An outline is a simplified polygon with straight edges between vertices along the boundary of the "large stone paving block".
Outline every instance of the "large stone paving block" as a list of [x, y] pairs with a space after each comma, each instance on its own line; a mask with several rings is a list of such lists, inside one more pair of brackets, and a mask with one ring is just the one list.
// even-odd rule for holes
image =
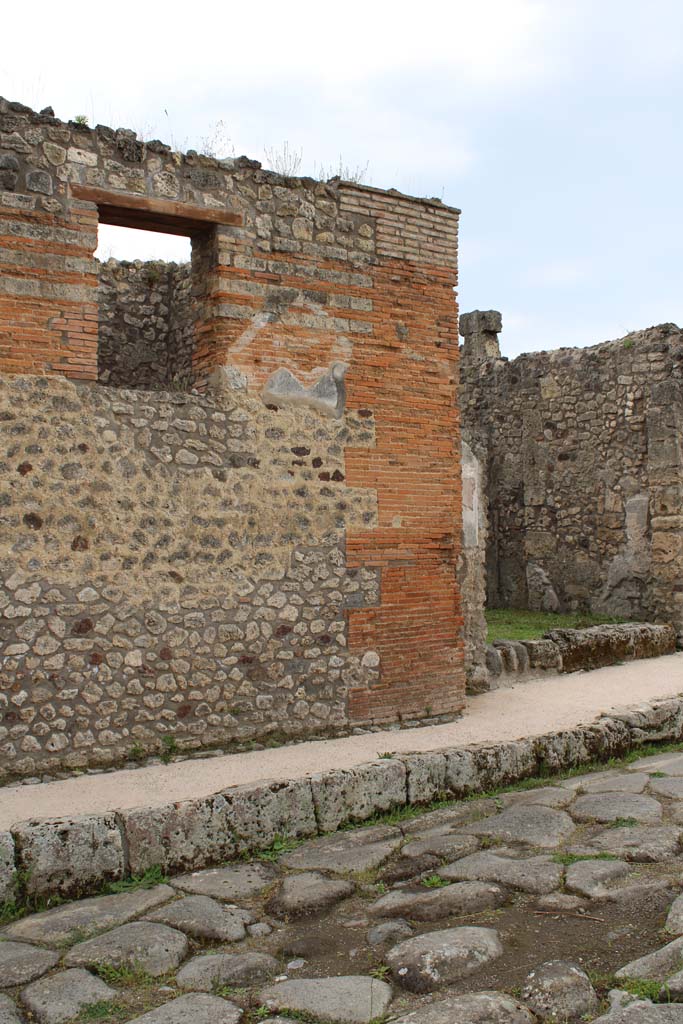
[[0, 993], [0, 1024], [22, 1024], [16, 1005], [10, 997]]
[[21, 1000], [34, 1017], [42, 1024], [62, 1024], [77, 1017], [84, 1007], [97, 1003], [115, 1000], [117, 992], [85, 969], [70, 969], [32, 983], [21, 992]]
[[260, 991], [259, 998], [263, 1004], [273, 1009], [291, 1010], [312, 1015], [315, 1019], [353, 1024], [367, 1024], [374, 1019], [382, 1018], [388, 1009], [392, 996], [391, 987], [383, 981], [360, 975], [283, 981]]
[[606, 792], [586, 795], [578, 798], [571, 811], [572, 815], [577, 822], [595, 821], [605, 823], [630, 819], [641, 824], [658, 824], [662, 817], [662, 807], [657, 801], [650, 797], [639, 794]]
[[404, 987], [413, 992], [420, 993], [430, 992], [454, 983], [478, 970], [504, 953], [496, 930], [469, 926], [432, 932], [405, 940], [388, 951], [386, 961], [390, 967], [394, 978]]
[[221, 795], [225, 799], [228, 826], [234, 836], [235, 851], [239, 853], [267, 848], [278, 837], [300, 838], [317, 834], [318, 829], [310, 783], [307, 779], [244, 786], [226, 790]]
[[522, 891], [540, 895], [553, 892], [559, 888], [562, 880], [563, 870], [561, 865], [553, 862], [550, 856], [536, 856], [522, 859], [500, 856], [488, 851], [480, 851], [438, 869], [443, 879], [458, 881], [471, 880], [482, 880], [494, 882]]
[[437, 889], [417, 892], [405, 890], [395, 890], [383, 896], [368, 908], [368, 917], [373, 918], [389, 918], [398, 917], [416, 921], [433, 921], [452, 916], [460, 917], [498, 908], [506, 902], [507, 894], [501, 887], [490, 883], [475, 881], [462, 881]]
[[172, 899], [176, 894], [170, 886], [160, 885], [149, 889], [91, 898], [74, 902], [41, 913], [29, 915], [5, 927], [3, 934], [17, 940], [35, 942], [50, 946], [59, 946], [89, 937], [94, 934], [125, 923]]
[[347, 874], [367, 871], [376, 868], [398, 849], [402, 841], [402, 835], [399, 829], [386, 826], [377, 826], [328, 835], [315, 839], [284, 855], [281, 859], [283, 866], [296, 870], [311, 871], [321, 870], [341, 874]]
[[181, 996], [139, 1017], [133, 1019], [129, 1024], [237, 1024], [243, 1013], [242, 1009], [235, 1004], [217, 996], [204, 993], [194, 993]]
[[120, 880], [125, 874], [124, 849], [122, 837], [114, 812], [37, 822], [30, 821], [18, 824], [12, 829], [17, 851], [17, 863], [23, 877], [26, 891], [29, 895], [46, 895], [77, 896], [100, 889], [108, 881]]
[[323, 832], [334, 831], [346, 822], [366, 820], [376, 814], [406, 804], [406, 766], [401, 760], [381, 760], [350, 769], [329, 772], [312, 776], [310, 781], [319, 829]]
[[249, 898], [259, 893], [272, 884], [277, 877], [277, 871], [272, 865], [257, 863], [232, 864], [225, 867], [209, 869], [175, 877], [171, 880], [174, 887], [184, 892], [205, 896], [230, 902]]
[[152, 808], [138, 808], [121, 812], [129, 854], [130, 872], [137, 875], [158, 864], [166, 871], [189, 870], [228, 859], [235, 854], [234, 837], [228, 825], [228, 806], [223, 796], [219, 795], [201, 799], [184, 801]]
[[531, 805], [513, 805], [496, 815], [464, 826], [462, 831], [481, 836], [488, 836], [503, 842], [512, 842], [545, 849], [555, 849], [572, 835], [576, 827], [570, 816], [563, 811], [539, 805]]
[[9, 988], [29, 982], [40, 977], [57, 964], [60, 955], [50, 950], [45, 950], [23, 943], [11, 941], [0, 941], [0, 988]]
[[536, 1024], [536, 1020], [528, 1009], [511, 996], [503, 992], [485, 991], [452, 997], [427, 1004], [399, 1018], [394, 1024]]
[[268, 954], [250, 951], [236, 954], [212, 953], [195, 956], [177, 972], [177, 983], [181, 989], [210, 992], [218, 985], [247, 986], [256, 983], [261, 983], [277, 974], [278, 968], [278, 961]]
[[102, 963], [116, 967], [127, 966], [138, 967], [154, 977], [158, 977], [178, 967], [188, 952], [188, 940], [184, 934], [164, 925], [141, 922], [124, 925], [74, 946], [65, 957], [64, 962], [67, 967], [92, 967]]
[[11, 899], [15, 894], [15, 887], [16, 877], [14, 855], [14, 841], [10, 832], [0, 832], [0, 902]]

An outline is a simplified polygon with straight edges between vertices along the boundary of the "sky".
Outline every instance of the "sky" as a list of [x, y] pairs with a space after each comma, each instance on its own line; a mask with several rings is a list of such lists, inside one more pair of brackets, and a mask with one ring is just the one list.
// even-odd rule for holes
[[[334, 5], [312, 0], [260, 0], [259, 4], [166, 2], [160, 5], [122, 0], [115, 7], [67, 0], [56, 19], [54, 3], [33, 2], [29, 46], [24, 12], [16, 6], [4, 16], [5, 38], [25, 41], [0, 51], [0, 94], [39, 109], [50, 104], [63, 120], [84, 114], [90, 123], [133, 128], [144, 138], [159, 138], [179, 149], [213, 150], [216, 156], [247, 154], [268, 166], [285, 145], [301, 159], [301, 173], [328, 177], [340, 166], [364, 170], [367, 184], [438, 198], [461, 209], [459, 306], [462, 311], [494, 308], [503, 313], [502, 354], [593, 344], [662, 322], [683, 323], [683, 4], [676, 0], [426, 0], [418, 6], [399, 0], [350, 0]], [[187, 241], [102, 227], [99, 254], [128, 258], [185, 258]]]

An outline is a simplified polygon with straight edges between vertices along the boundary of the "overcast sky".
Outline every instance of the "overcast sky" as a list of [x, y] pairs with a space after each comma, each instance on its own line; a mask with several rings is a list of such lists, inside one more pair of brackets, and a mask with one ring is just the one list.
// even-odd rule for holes
[[[302, 174], [343, 163], [352, 168], [368, 166], [367, 183], [440, 199], [462, 209], [459, 300], [461, 310], [497, 308], [503, 313], [503, 354], [594, 343], [667, 320], [683, 324], [683, 3], [679, 0], [456, 0], [407, 4], [398, 0], [347, 0], [339, 5], [310, 0], [260, 0], [259, 4], [122, 1], [115, 6], [68, 1], [58, 9], [39, 0], [28, 13], [15, 5], [4, 15], [5, 43], [0, 54], [0, 94], [38, 108], [51, 104], [63, 120], [84, 114], [90, 123], [134, 128], [145, 138], [157, 137], [179, 148], [201, 148], [208, 138], [226, 155], [243, 153], [266, 162], [263, 149], [302, 151]], [[178, 241], [149, 235], [134, 240], [116, 237], [123, 229], [102, 229], [101, 251], [125, 258], [182, 256]]]

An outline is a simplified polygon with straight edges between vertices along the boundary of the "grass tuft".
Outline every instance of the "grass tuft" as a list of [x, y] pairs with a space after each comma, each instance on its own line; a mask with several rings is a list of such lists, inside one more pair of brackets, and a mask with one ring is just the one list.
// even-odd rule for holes
[[529, 640], [541, 638], [544, 634], [553, 629], [584, 628], [595, 625], [616, 624], [626, 621], [622, 618], [618, 618], [582, 613], [569, 613], [565, 614], [511, 609], [486, 609], [485, 613], [488, 627], [487, 643], [492, 643], [498, 640]]
[[117, 882], [109, 883], [107, 890], [111, 894], [149, 889], [161, 884], [166, 884], [169, 880], [160, 865], [154, 865], [139, 875], [130, 877]]

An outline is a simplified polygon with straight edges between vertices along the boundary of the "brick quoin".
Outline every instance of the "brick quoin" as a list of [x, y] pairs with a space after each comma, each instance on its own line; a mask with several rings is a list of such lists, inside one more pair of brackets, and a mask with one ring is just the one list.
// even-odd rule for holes
[[[183, 157], [178, 171], [158, 171], [166, 157], [110, 130], [92, 131], [29, 112], [16, 114], [0, 100], [0, 110], [20, 158], [16, 184], [0, 195], [0, 371], [6, 374], [61, 375], [74, 380], [97, 381], [98, 265], [94, 257], [99, 215], [149, 227], [180, 216], [179, 228], [193, 237], [194, 383], [201, 390], [215, 369], [228, 363], [245, 374], [250, 392], [258, 393], [275, 370], [287, 368], [307, 387], [335, 362], [346, 364], [346, 410], [362, 414], [375, 431], [375, 447], [345, 447], [345, 480], [328, 484], [377, 492], [377, 520], [346, 534], [348, 568], [377, 570], [381, 582], [377, 607], [346, 607], [349, 650], [381, 660], [377, 682], [349, 682], [347, 715], [353, 724], [378, 723], [457, 712], [464, 706], [463, 619], [456, 574], [461, 538], [460, 427], [457, 400], [458, 346], [456, 300], [458, 211], [439, 203], [349, 183], [315, 183], [277, 176], [244, 159], [233, 172], [207, 159]], [[30, 164], [45, 167], [53, 182], [49, 200], [30, 191]]]

